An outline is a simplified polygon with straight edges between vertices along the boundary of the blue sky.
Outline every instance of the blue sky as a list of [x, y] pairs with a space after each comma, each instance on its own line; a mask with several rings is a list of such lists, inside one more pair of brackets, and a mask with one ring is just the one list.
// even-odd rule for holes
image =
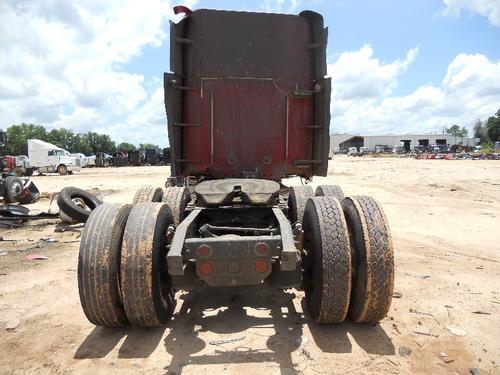
[[[333, 79], [331, 132], [346, 132], [370, 134], [438, 131], [455, 123], [471, 128], [474, 120], [492, 115], [500, 106], [500, 0], [422, 0], [416, 1], [302, 0], [223, 1], [209, 0], [189, 0], [185, 3], [193, 9], [206, 8], [292, 13], [296, 14], [305, 9], [311, 9], [322, 13], [329, 29], [328, 70]], [[0, 2], [0, 68], [0, 128], [14, 123], [31, 122], [43, 124], [50, 128], [63, 126], [78, 131], [93, 130], [110, 133], [117, 141], [167, 143], [161, 81], [163, 72], [169, 69], [169, 19], [173, 19], [172, 4], [165, 0], [136, 1], [132, 0], [84, 1], [49, 0], [42, 2], [26, 0]], [[152, 131], [144, 132], [145, 126]]]

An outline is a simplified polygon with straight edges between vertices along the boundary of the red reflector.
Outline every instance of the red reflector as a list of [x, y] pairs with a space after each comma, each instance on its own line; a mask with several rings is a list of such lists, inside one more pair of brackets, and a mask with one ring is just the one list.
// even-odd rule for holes
[[265, 260], [259, 259], [255, 261], [255, 270], [259, 273], [264, 273], [268, 271], [268, 262]]
[[214, 266], [209, 262], [202, 262], [199, 266], [198, 268], [200, 273], [205, 276], [208, 276], [214, 272]]
[[268, 249], [268, 245], [264, 243], [261, 242], [256, 245], [256, 249], [258, 253], [262, 254], [266, 253]]
[[198, 247], [197, 252], [200, 257], [205, 257], [209, 255], [210, 251], [210, 250], [209, 246], [205, 245], [202, 245]]

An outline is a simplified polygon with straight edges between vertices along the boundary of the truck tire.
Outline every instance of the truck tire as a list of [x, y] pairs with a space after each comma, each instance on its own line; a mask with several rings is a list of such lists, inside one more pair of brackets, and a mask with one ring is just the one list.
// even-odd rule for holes
[[121, 256], [121, 273], [120, 277], [124, 307], [129, 321], [134, 325], [146, 327], [160, 326], [170, 320], [174, 307], [174, 297], [171, 285], [166, 262], [167, 242], [166, 232], [168, 227], [173, 224], [172, 215], [168, 205], [159, 203], [140, 203], [133, 207], [126, 225], [125, 230]]
[[386, 218], [380, 206], [373, 198], [365, 196], [346, 197], [342, 203], [342, 207], [344, 212], [351, 237], [354, 273], [351, 301], [349, 316], [351, 320], [358, 323], [377, 322], [383, 319], [387, 314], [391, 304], [394, 284], [394, 257], [392, 240]]
[[[89, 217], [92, 211], [100, 205], [102, 205], [102, 201], [92, 194], [84, 190], [74, 187], [67, 187], [62, 189], [57, 198], [57, 204], [62, 211], [77, 222], [85, 223]], [[90, 210], [90, 211], [77, 205], [72, 199], [79, 198], [83, 200], [85, 204]]]
[[19, 196], [24, 188], [23, 181], [19, 177], [13, 176], [9, 176], [4, 179], [4, 189], [5, 187], [4, 199], [6, 203], [13, 203], [18, 202], [20, 198]]
[[163, 195], [162, 202], [166, 203], [170, 207], [175, 225], [178, 226], [185, 217], [185, 209], [190, 199], [190, 195], [188, 189], [184, 187], [170, 187], [164, 189]]
[[351, 251], [347, 227], [340, 203], [335, 197], [326, 196], [322, 197], [315, 197], [308, 200], [305, 209], [303, 222], [304, 228], [304, 269], [303, 273], [305, 296], [308, 308], [313, 319], [318, 323], [340, 323], [344, 320], [348, 312], [350, 298], [352, 277], [351, 260]]
[[304, 212], [308, 198], [314, 197], [314, 192], [311, 186], [305, 185], [291, 186], [290, 188], [288, 200], [289, 214], [291, 224], [298, 222], [302, 224]]
[[342, 188], [338, 185], [320, 185], [316, 188], [315, 195], [318, 196], [332, 196], [336, 198], [341, 203], [344, 198], [344, 194]]
[[163, 191], [160, 187], [156, 188], [152, 186], [144, 186], [137, 190], [134, 196], [132, 204], [135, 205], [141, 203], [158, 202], [162, 202]]
[[120, 256], [125, 225], [131, 209], [131, 205], [104, 204], [93, 210], [82, 233], [78, 262], [78, 287], [81, 305], [88, 320], [95, 325], [111, 327], [129, 324], [123, 307], [119, 285]]
[[66, 175], [68, 174], [68, 170], [66, 166], [63, 164], [62, 164], [57, 167], [57, 172], [61, 175]]

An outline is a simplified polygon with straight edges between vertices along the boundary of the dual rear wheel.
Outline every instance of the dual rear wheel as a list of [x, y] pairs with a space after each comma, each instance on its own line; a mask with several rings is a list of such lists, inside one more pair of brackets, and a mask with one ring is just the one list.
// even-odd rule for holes
[[174, 295], [167, 270], [166, 258], [168, 246], [166, 234], [170, 226], [177, 224], [184, 213], [185, 199], [167, 199], [167, 202], [153, 202], [148, 200], [155, 198], [155, 189], [143, 189], [137, 196], [147, 198], [147, 202], [137, 202], [133, 205], [103, 204], [93, 210], [83, 231], [80, 246], [78, 269], [78, 283], [81, 305], [89, 321], [96, 325], [111, 327], [130, 324], [146, 327], [152, 327], [162, 325], [170, 319], [175, 305]]
[[346, 197], [341, 202], [333, 195], [324, 195], [308, 199], [303, 216], [304, 241], [303, 266], [304, 287], [307, 304], [312, 318], [319, 323], [340, 323], [348, 317], [353, 321], [359, 323], [369, 323], [378, 322], [386, 316], [392, 300], [394, 277], [394, 260], [392, 242], [385, 215], [377, 202], [372, 198], [366, 196]]
[[[173, 187], [162, 196], [163, 202], [138, 202], [134, 205], [102, 204], [92, 211], [82, 234], [78, 265], [78, 284], [81, 303], [86, 316], [93, 324], [110, 327], [130, 324], [147, 327], [162, 325], [170, 319], [175, 305], [174, 295], [167, 270], [166, 257], [168, 246], [166, 235], [169, 227], [178, 224], [183, 218], [188, 196], [184, 188]], [[314, 196], [309, 189], [293, 194], [300, 199], [307, 197], [290, 208], [303, 210], [295, 215], [302, 222], [304, 231], [303, 272], [305, 298], [312, 318], [318, 323], [340, 323], [348, 317], [355, 322], [377, 322], [385, 317], [391, 304], [394, 280], [394, 264], [392, 242], [385, 215], [377, 202], [372, 198], [364, 196], [346, 197], [340, 201], [337, 197], [338, 189], [322, 189], [323, 194]], [[333, 191], [336, 195], [329, 195], [328, 191]]]

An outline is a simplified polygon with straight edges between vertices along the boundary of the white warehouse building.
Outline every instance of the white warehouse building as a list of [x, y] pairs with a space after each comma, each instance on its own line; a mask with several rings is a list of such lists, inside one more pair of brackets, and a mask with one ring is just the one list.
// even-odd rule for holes
[[415, 134], [393, 135], [367, 135], [365, 136], [357, 134], [330, 134], [330, 150], [346, 150], [350, 147], [365, 147], [370, 151], [375, 151], [375, 146], [386, 146], [391, 147], [398, 146], [402, 146], [408, 150], [412, 150], [415, 146], [444, 145], [450, 145], [461, 144], [464, 146], [476, 146], [480, 140], [472, 137], [462, 138], [456, 138], [449, 134]]

